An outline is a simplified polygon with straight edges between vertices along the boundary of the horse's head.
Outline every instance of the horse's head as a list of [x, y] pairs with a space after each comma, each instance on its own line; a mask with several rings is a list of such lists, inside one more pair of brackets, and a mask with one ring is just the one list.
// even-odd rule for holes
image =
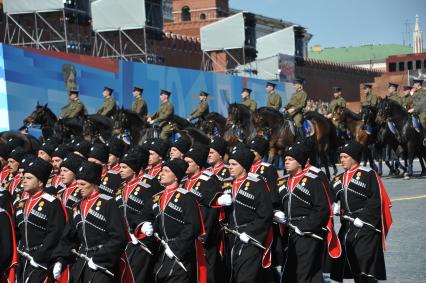
[[386, 120], [392, 116], [392, 107], [391, 102], [386, 96], [384, 99], [380, 99], [379, 103], [378, 104], [378, 108], [376, 118], [376, 123], [380, 124], [379, 125], [383, 124]]
[[375, 121], [377, 114], [377, 108], [372, 106], [363, 106], [361, 110], [361, 113], [362, 121], [364, 121], [364, 123], [372, 123]]
[[119, 109], [115, 114], [113, 117], [113, 135], [119, 135], [123, 133], [126, 128], [127, 130], [129, 123], [129, 121], [126, 114], [124, 109]]
[[346, 109], [338, 106], [337, 106], [332, 114], [332, 119], [338, 123], [343, 123], [345, 118], [344, 109]]
[[41, 124], [45, 121], [48, 114], [48, 110], [49, 112], [50, 110], [47, 106], [47, 104], [43, 105], [40, 105], [38, 101], [35, 110], [27, 117], [23, 120], [24, 126], [30, 126], [34, 124]]

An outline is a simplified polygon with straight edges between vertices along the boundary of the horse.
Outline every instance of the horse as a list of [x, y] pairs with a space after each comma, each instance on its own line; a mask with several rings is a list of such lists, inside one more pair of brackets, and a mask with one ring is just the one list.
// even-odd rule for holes
[[[32, 127], [35, 125], [40, 125], [41, 130], [43, 139], [46, 140], [54, 136], [55, 133], [54, 130], [55, 123], [57, 122], [57, 117], [49, 107], [48, 109], [48, 104], [40, 105], [38, 101], [35, 110], [27, 117], [23, 121], [23, 125], [28, 128]], [[61, 137], [56, 136], [55, 138], [61, 140]]]
[[112, 135], [117, 137], [121, 139], [128, 144], [142, 145], [144, 141], [150, 138], [158, 137], [158, 129], [154, 128], [137, 113], [128, 109], [121, 108], [116, 111], [113, 120]]
[[210, 112], [201, 123], [201, 130], [205, 133], [211, 138], [218, 136], [223, 136], [225, 129], [226, 123], [226, 119], [224, 116], [217, 112]]
[[[377, 172], [378, 170], [373, 158], [373, 155], [369, 147], [375, 143], [375, 136], [367, 133], [364, 122], [361, 119], [360, 115], [348, 109], [337, 106], [332, 114], [334, 121], [339, 124], [344, 124], [349, 131], [352, 138], [357, 142], [364, 146], [364, 150], [363, 152], [366, 159], [369, 163], [371, 168]], [[365, 119], [370, 119], [369, 117]]]
[[422, 175], [426, 173], [426, 169], [423, 161], [426, 157], [426, 151], [422, 144], [423, 137], [421, 133], [418, 133], [413, 126], [411, 117], [407, 110], [395, 101], [385, 98], [380, 101], [378, 105], [377, 122], [383, 124], [389, 122], [394, 123], [398, 135], [396, 138], [408, 160], [408, 171], [407, 177], [413, 176], [413, 159], [418, 155], [422, 170]]
[[83, 135], [84, 139], [94, 142], [95, 141], [99, 141], [103, 143], [110, 139], [112, 135], [113, 121], [111, 118], [101, 115], [97, 114], [90, 115], [86, 115], [83, 124]]
[[228, 117], [226, 125], [231, 127], [227, 131], [232, 130], [233, 134], [237, 137], [239, 141], [244, 142], [248, 141], [255, 137], [257, 133], [253, 123], [251, 110], [246, 106], [242, 104], [234, 103], [228, 106]]

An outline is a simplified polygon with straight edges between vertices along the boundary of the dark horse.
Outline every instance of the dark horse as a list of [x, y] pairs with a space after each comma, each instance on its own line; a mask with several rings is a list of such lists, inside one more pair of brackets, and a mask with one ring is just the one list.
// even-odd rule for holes
[[0, 143], [4, 143], [5, 144], [11, 139], [13, 139], [17, 145], [23, 148], [27, 153], [31, 153], [37, 155], [40, 144], [38, 140], [33, 136], [32, 135], [28, 135], [13, 131], [6, 131], [0, 133]]
[[413, 176], [413, 159], [418, 155], [422, 170], [422, 174], [426, 174], [426, 170], [423, 161], [426, 156], [426, 149], [422, 145], [423, 138], [421, 133], [418, 133], [413, 126], [411, 115], [399, 104], [392, 100], [386, 98], [381, 100], [378, 105], [377, 122], [382, 124], [390, 121], [394, 123], [395, 127], [399, 134], [398, 141], [403, 150], [404, 154], [407, 158], [408, 162], [408, 176]]
[[253, 121], [252, 117], [252, 113], [249, 108], [242, 104], [235, 103], [228, 105], [228, 117], [226, 125], [231, 127], [227, 130], [228, 134], [232, 133], [232, 135], [236, 136], [240, 142], [244, 142], [249, 141], [257, 135], [255, 127]]
[[224, 133], [226, 128], [226, 119], [224, 116], [217, 112], [210, 112], [201, 123], [201, 130], [205, 133], [211, 138], [215, 137], [216, 136], [223, 136]]
[[101, 115], [97, 114], [90, 115], [86, 115], [83, 124], [83, 135], [84, 139], [94, 142], [95, 141], [99, 141], [103, 143], [110, 139], [112, 135], [113, 121], [111, 118]]
[[158, 130], [154, 128], [147, 122], [137, 113], [133, 111], [121, 108], [116, 111], [116, 112], [113, 118], [113, 129], [112, 134], [126, 142], [128, 144], [142, 145], [144, 141], [150, 138], [158, 137]]

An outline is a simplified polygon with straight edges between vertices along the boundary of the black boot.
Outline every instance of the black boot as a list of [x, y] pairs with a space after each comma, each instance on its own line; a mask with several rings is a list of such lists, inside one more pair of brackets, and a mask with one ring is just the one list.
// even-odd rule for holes
[[297, 127], [295, 128], [296, 130], [296, 139], [297, 141], [301, 141], [302, 142], [305, 138], [304, 128], [302, 127]]

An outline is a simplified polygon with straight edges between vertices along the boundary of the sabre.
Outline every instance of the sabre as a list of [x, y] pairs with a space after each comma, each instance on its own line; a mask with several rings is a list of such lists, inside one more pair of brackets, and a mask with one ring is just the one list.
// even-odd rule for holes
[[[247, 235], [250, 238], [249, 243], [250, 243], [264, 250], [266, 250], [266, 248], [262, 245], [255, 239]], [[226, 226], [223, 226], [223, 229], [226, 231], [239, 237], [242, 234], [235, 230], [233, 230], [231, 229]]]
[[[170, 249], [168, 244], [157, 234], [159, 233], [154, 233], [154, 236], [159, 240], [161, 244], [165, 249], [169, 248]], [[183, 264], [175, 254], [173, 254], [174, 259], [177, 264], [186, 272], [187, 272], [187, 270]]]
[[17, 249], [18, 253], [29, 261], [33, 260], [40, 268], [46, 271], [48, 270], [47, 267], [41, 265], [35, 262], [33, 258], [26, 252], [22, 251], [19, 249]]
[[[371, 229], [379, 233], [380, 233], [382, 232], [371, 224], [363, 221], [361, 220], [362, 223]], [[342, 217], [347, 220], [353, 223], [354, 223], [355, 219], [347, 215], [343, 215]]]
[[153, 255], [153, 254], [146, 245], [142, 243], [138, 238], [137, 241], [142, 249], [146, 251], [148, 254]]
[[[71, 252], [78, 257], [88, 262], [90, 261], [90, 258], [86, 255], [78, 253], [75, 249], [72, 249]], [[102, 266], [95, 264], [95, 265], [98, 269], [111, 276], [114, 277], [114, 274], [106, 268]]]
[[[325, 240], [320, 236], [314, 233], [310, 232], [302, 232], [303, 237], [304, 236], [308, 236], [321, 241]], [[289, 222], [288, 225], [289, 227], [295, 231], [296, 226], [295, 226]]]

